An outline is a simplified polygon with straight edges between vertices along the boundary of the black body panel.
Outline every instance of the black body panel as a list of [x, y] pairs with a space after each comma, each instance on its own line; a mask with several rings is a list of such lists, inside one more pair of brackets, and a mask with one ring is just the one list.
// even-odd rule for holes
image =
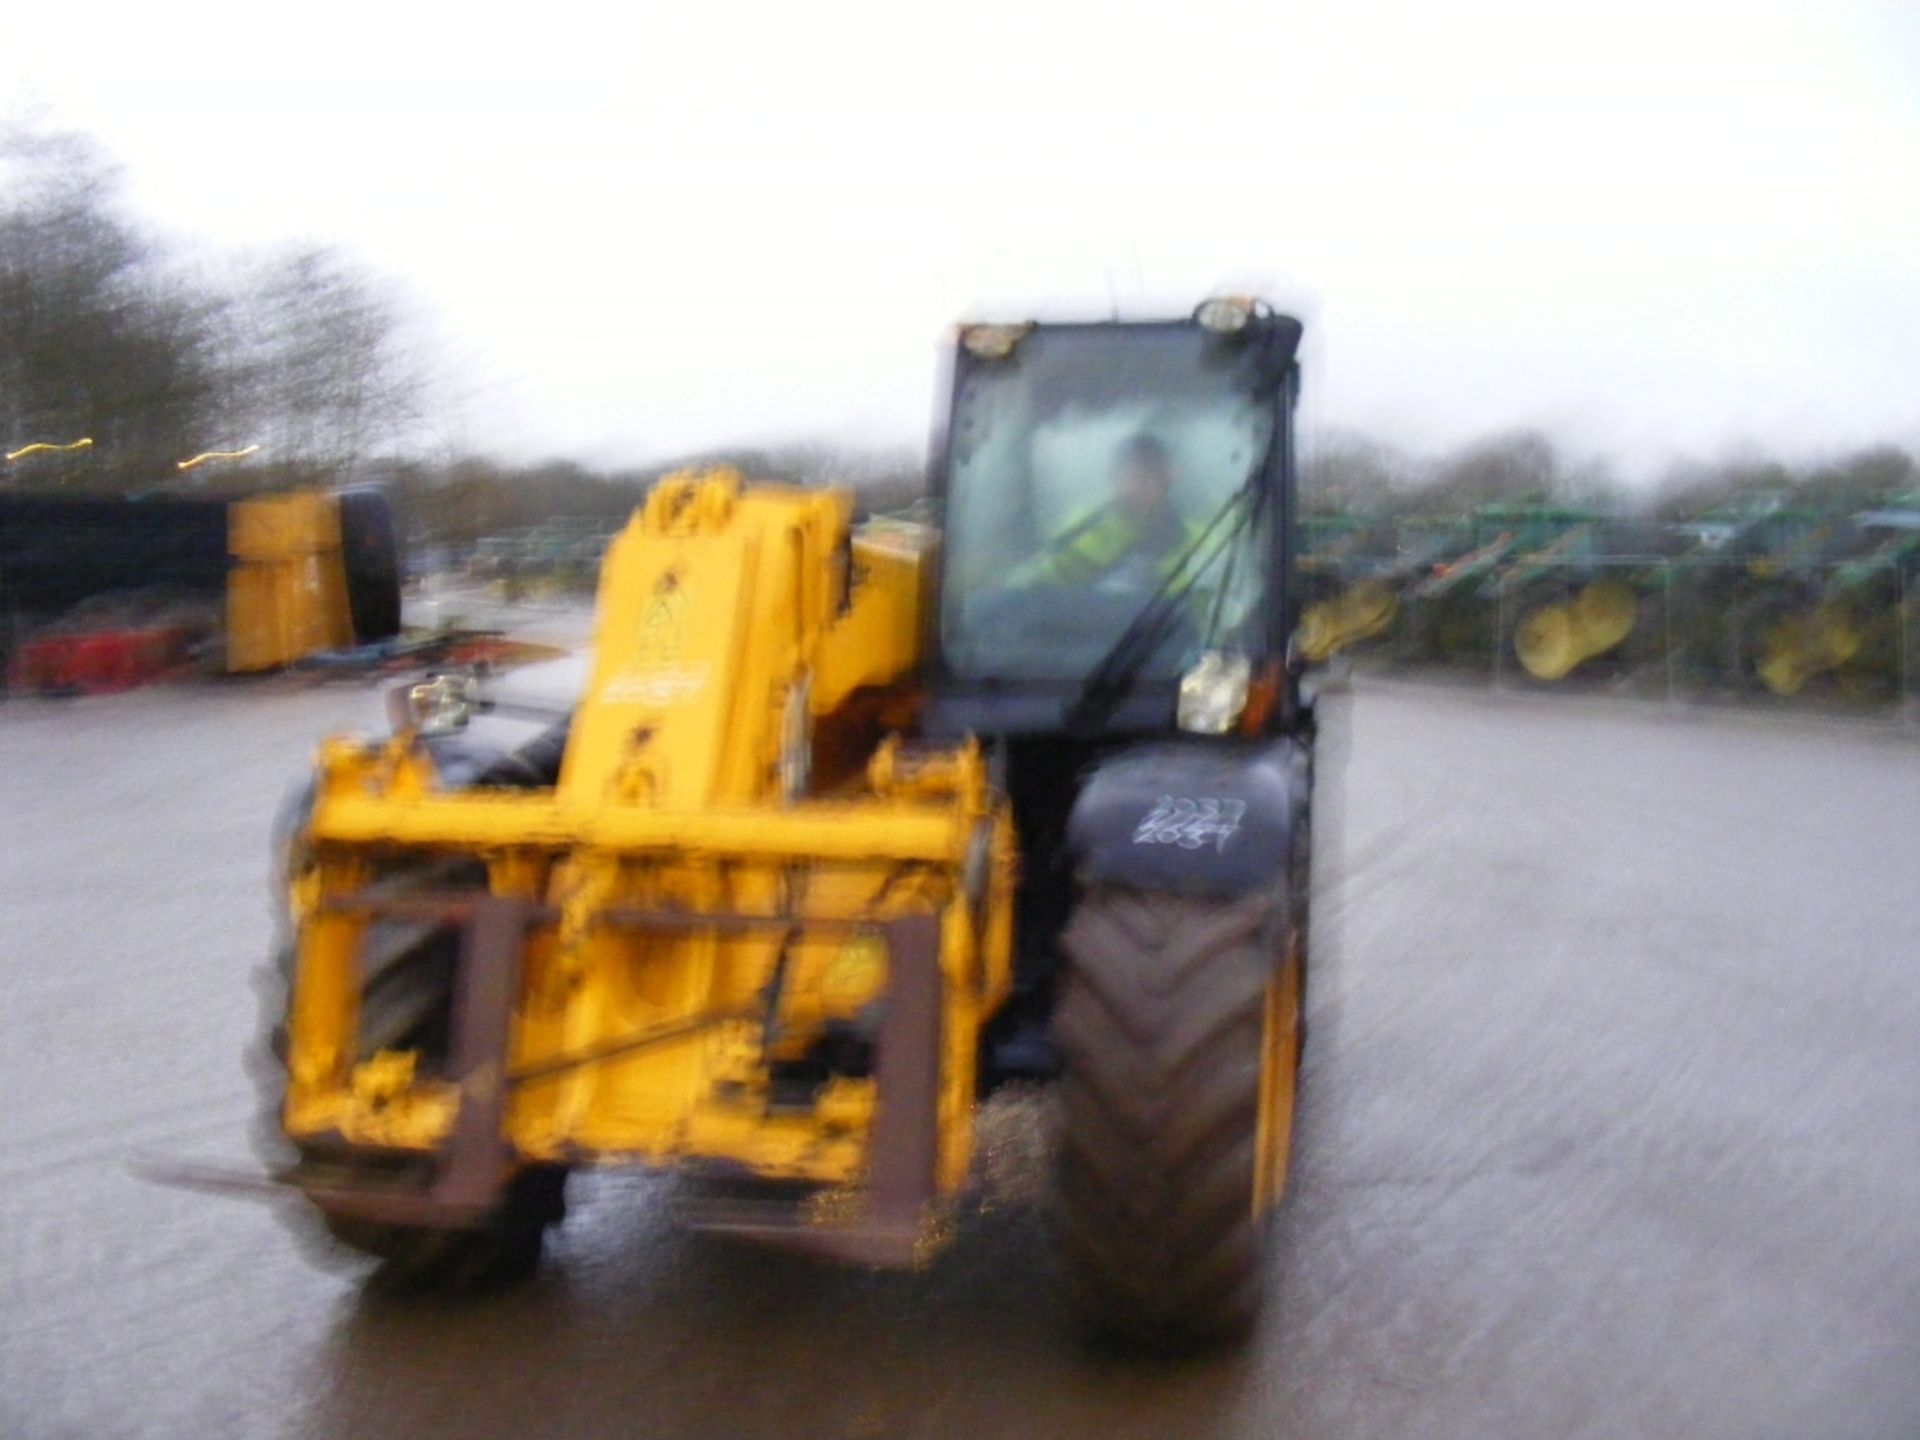
[[1306, 817], [1310, 778], [1307, 746], [1299, 740], [1215, 741], [1196, 739], [1135, 747], [1106, 760], [1087, 778], [1068, 823], [1067, 843], [1077, 878], [1084, 884], [1116, 884], [1177, 894], [1228, 897], [1284, 886], [1291, 871], [1294, 848]]
[[354, 637], [360, 645], [393, 638], [401, 629], [401, 567], [393, 519], [386, 494], [373, 486], [355, 486], [337, 494], [344, 574]]
[[[934, 739], [957, 740], [970, 735], [985, 738], [1062, 735], [1068, 729], [1066, 715], [1076, 697], [1077, 687], [1065, 684], [1051, 686], [1030, 684], [955, 687], [929, 694], [921, 721], [921, 732]], [[1145, 685], [1123, 697], [1101, 728], [1109, 736], [1165, 734], [1172, 726], [1176, 696], [1171, 684]]]
[[151, 589], [224, 598], [228, 567], [228, 504], [221, 500], [67, 496], [30, 493], [0, 496], [0, 614], [41, 619], [53, 617], [94, 596], [136, 589]]
[[[28, 493], [0, 496], [0, 618], [50, 619], [95, 596], [137, 590], [196, 595], [224, 602], [230, 568], [229, 539], [231, 499], [77, 496]], [[394, 524], [386, 495], [374, 487], [354, 487], [338, 493], [343, 566], [355, 640], [363, 644], [395, 637], [401, 626], [400, 564]]]

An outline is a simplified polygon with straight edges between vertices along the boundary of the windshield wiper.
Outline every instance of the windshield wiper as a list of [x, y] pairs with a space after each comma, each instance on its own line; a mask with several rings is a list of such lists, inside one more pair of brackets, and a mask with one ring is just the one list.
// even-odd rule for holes
[[[1213, 516], [1160, 583], [1141, 610], [1092, 669], [1065, 713], [1065, 725], [1070, 733], [1085, 735], [1103, 728], [1122, 699], [1134, 688], [1144, 667], [1162, 644], [1185, 599], [1213, 559], [1260, 518], [1268, 494], [1258, 470]], [[1207, 559], [1194, 565], [1204, 550]]]

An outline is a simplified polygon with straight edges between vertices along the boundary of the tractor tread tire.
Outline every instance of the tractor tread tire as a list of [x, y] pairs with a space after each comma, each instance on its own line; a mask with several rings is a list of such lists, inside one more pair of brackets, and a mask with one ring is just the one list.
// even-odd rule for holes
[[[532, 1165], [513, 1177], [497, 1209], [474, 1229], [449, 1229], [379, 1223], [328, 1215], [309, 1200], [281, 1207], [298, 1245], [317, 1265], [334, 1266], [351, 1251], [379, 1261], [370, 1284], [388, 1292], [477, 1293], [528, 1278], [538, 1266], [546, 1231], [564, 1219], [565, 1167]], [[445, 1043], [455, 970], [454, 937], [428, 924], [381, 924], [368, 939], [358, 1030], [363, 1055], [384, 1048], [435, 1048]], [[257, 1043], [246, 1056], [256, 1087], [255, 1149], [273, 1170], [334, 1184], [393, 1179], [394, 1157], [355, 1151], [344, 1144], [294, 1144], [282, 1125], [295, 954], [284, 916], [277, 943], [255, 979], [260, 1005]], [[485, 884], [485, 874], [465, 862], [435, 861], [375, 885], [395, 892]], [[482, 771], [481, 782], [523, 788], [547, 782], [543, 772], [524, 761], [517, 770], [493, 755], [481, 755], [468, 768]], [[277, 822], [276, 849], [288, 869], [299, 862], [292, 848], [310, 801], [310, 790], [287, 807]]]
[[322, 1214], [318, 1215], [330, 1240], [379, 1261], [371, 1281], [376, 1288], [389, 1293], [477, 1294], [526, 1280], [538, 1269], [547, 1230], [564, 1217], [564, 1168], [535, 1166], [516, 1175], [498, 1209], [478, 1228], [448, 1229], [377, 1223]]
[[1267, 1226], [1253, 1209], [1266, 995], [1275, 971], [1270, 902], [1263, 897], [1229, 902], [1101, 887], [1084, 894], [1062, 939], [1066, 965], [1054, 1029], [1063, 1057], [1059, 1208], [1070, 1298], [1098, 1335], [1148, 1349], [1179, 1350], [1227, 1342], [1250, 1330], [1260, 1307]]
[[[379, 1223], [329, 1215], [307, 1200], [280, 1208], [303, 1253], [323, 1267], [334, 1267], [349, 1251], [378, 1261], [369, 1283], [382, 1293], [478, 1294], [524, 1280], [537, 1270], [547, 1230], [564, 1219], [565, 1168], [540, 1166], [521, 1171], [510, 1184], [499, 1208], [477, 1228], [451, 1229]], [[384, 1158], [356, 1157], [346, 1148], [294, 1147], [282, 1128], [288, 1042], [286, 1017], [291, 988], [293, 957], [291, 942], [282, 942], [263, 971], [260, 985], [266, 1043], [249, 1058], [259, 1096], [255, 1148], [278, 1170], [288, 1170], [290, 1157], [302, 1176], [345, 1185], [365, 1176], [386, 1178], [392, 1164]], [[369, 1009], [362, 1031], [393, 1033], [409, 1028], [421, 1002], [417, 987], [375, 987], [362, 998]], [[383, 995], [397, 1013], [382, 1016]]]

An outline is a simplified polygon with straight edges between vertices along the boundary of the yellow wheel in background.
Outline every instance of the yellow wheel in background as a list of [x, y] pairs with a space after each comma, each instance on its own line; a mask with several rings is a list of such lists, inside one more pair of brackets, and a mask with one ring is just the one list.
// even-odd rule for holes
[[1325, 600], [1307, 606], [1302, 614], [1296, 635], [1298, 653], [1305, 661], [1316, 663], [1324, 660], [1336, 651], [1338, 634], [1335, 612], [1337, 600]]
[[1583, 657], [1578, 649], [1575, 619], [1567, 605], [1553, 604], [1539, 607], [1523, 616], [1516, 628], [1514, 642], [1516, 655], [1525, 670], [1536, 679], [1550, 681], [1561, 679], [1575, 667]]
[[1810, 679], [1848, 663], [1862, 647], [1861, 631], [1843, 607], [1825, 604], [1812, 611], [1788, 617], [1767, 628], [1761, 636], [1761, 656], [1755, 668], [1764, 685], [1774, 694], [1785, 698], [1798, 694]]
[[1586, 647], [1586, 658], [1591, 658], [1616, 647], [1629, 636], [1637, 619], [1638, 603], [1633, 591], [1627, 584], [1616, 579], [1591, 582], [1583, 587], [1575, 602], [1575, 609]]
[[1620, 645], [1631, 633], [1638, 615], [1638, 602], [1631, 588], [1620, 581], [1606, 580], [1587, 583], [1570, 602], [1541, 606], [1523, 616], [1515, 630], [1514, 645], [1517, 658], [1530, 675], [1542, 681], [1559, 681], [1582, 663]]
[[1309, 662], [1323, 661], [1341, 650], [1384, 631], [1396, 616], [1398, 600], [1388, 587], [1376, 581], [1364, 581], [1338, 594], [1309, 606], [1303, 613], [1297, 634], [1299, 654]]

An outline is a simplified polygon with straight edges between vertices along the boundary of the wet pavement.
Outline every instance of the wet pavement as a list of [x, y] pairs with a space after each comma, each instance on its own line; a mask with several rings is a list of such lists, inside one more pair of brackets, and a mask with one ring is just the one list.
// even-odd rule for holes
[[1920, 743], [1854, 726], [1577, 700], [1505, 699], [1375, 683], [1331, 702], [1303, 1113], [1263, 1327], [1243, 1354], [1164, 1367], [1087, 1352], [1053, 1294], [1038, 1101], [1007, 1104], [994, 1116], [988, 1182], [953, 1247], [924, 1275], [866, 1276], [678, 1235], [672, 1183], [614, 1174], [582, 1182], [548, 1265], [530, 1288], [463, 1306], [364, 1297], [350, 1277], [310, 1267], [266, 1206], [155, 1187], [127, 1173], [135, 1153], [241, 1158], [252, 1104], [240, 1058], [256, 1024], [249, 976], [269, 941], [265, 835], [272, 809], [319, 732], [375, 716], [367, 692], [264, 682], [0, 707], [0, 1437], [728, 1436], [1539, 1436], [1914, 1437], [1920, 1422]]

